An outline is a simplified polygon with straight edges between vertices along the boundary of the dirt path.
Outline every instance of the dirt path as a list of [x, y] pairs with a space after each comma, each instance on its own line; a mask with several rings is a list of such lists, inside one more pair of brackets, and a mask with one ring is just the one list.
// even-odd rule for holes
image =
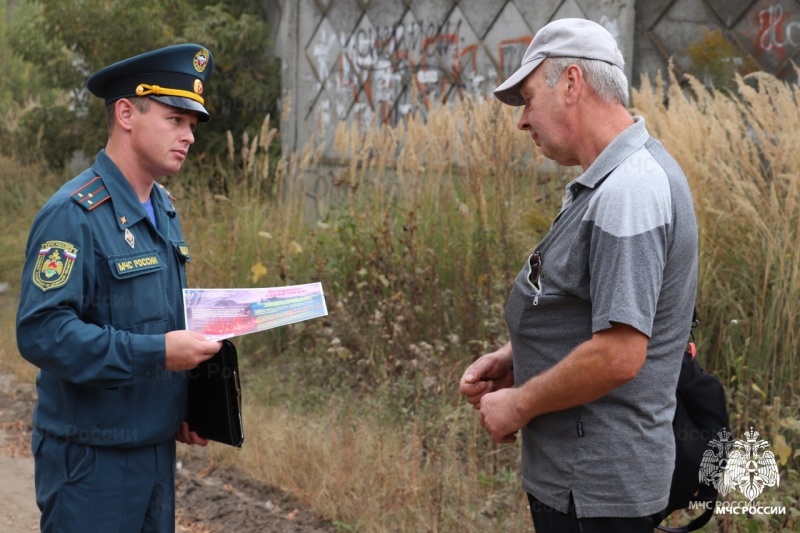
[[39, 511], [35, 502], [33, 476], [33, 462], [30, 456], [30, 418], [35, 400], [35, 392], [32, 385], [15, 384], [10, 375], [0, 374], [0, 531], [12, 533], [38, 531]]
[[0, 530], [6, 532], [28, 532], [38, 530], [39, 512], [34, 500], [33, 477], [33, 462], [26, 458], [0, 456], [0, 475], [4, 480], [0, 489]]
[[[198, 447], [183, 447], [178, 465], [176, 485], [177, 501], [176, 533], [332, 533], [336, 530], [331, 524], [316, 517], [309, 511], [297, 505], [290, 497], [278, 490], [253, 481], [241, 472], [222, 471], [206, 458], [205, 449]], [[8, 374], [0, 374], [0, 530], [4, 533], [18, 533], [38, 531], [39, 512], [35, 503], [33, 473], [33, 461], [30, 454], [31, 417], [35, 403], [35, 388], [30, 384], [17, 382]]]

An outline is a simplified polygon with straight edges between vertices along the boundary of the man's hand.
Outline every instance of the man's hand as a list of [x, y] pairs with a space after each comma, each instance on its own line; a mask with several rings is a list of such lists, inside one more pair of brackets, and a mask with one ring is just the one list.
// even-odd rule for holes
[[166, 353], [165, 362], [166, 371], [174, 371], [189, 370], [194, 368], [202, 362], [210, 358], [220, 350], [222, 345], [220, 341], [208, 341], [201, 334], [186, 330], [169, 331], [165, 336]]
[[195, 432], [190, 430], [188, 423], [184, 421], [178, 431], [176, 432], [175, 437], [176, 441], [189, 445], [195, 445], [206, 446], [210, 441], [201, 437]]
[[514, 381], [510, 343], [499, 350], [482, 356], [466, 369], [460, 382], [459, 391], [476, 410], [481, 408], [481, 400], [487, 393], [514, 386]]
[[499, 443], [513, 443], [516, 439], [516, 432], [529, 422], [521, 414], [519, 408], [519, 389], [511, 388], [506, 388], [484, 395], [480, 403], [480, 424], [490, 435], [493, 441]]

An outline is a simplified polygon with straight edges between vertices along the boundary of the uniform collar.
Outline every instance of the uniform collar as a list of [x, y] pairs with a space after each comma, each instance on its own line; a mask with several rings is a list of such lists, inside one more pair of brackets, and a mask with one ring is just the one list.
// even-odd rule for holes
[[157, 206], [171, 218], [175, 216], [176, 212], [174, 204], [174, 198], [162, 184], [156, 182], [151, 193], [151, 197], [153, 200], [154, 210]]
[[[92, 167], [96, 175], [100, 176], [111, 197], [117, 223], [120, 229], [125, 229], [144, 219], [147, 215], [131, 185], [116, 165], [104, 150], [100, 150]], [[158, 211], [162, 211], [171, 218], [175, 216], [174, 200], [162, 185], [155, 183], [151, 195], [154, 210], [158, 219]]]

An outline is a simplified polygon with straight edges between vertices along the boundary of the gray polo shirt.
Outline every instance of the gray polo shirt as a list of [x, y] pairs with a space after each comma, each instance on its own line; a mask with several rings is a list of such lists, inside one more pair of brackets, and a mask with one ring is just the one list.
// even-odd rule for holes
[[559, 362], [579, 344], [616, 322], [630, 325], [649, 337], [647, 358], [637, 377], [592, 403], [537, 417], [522, 429], [522, 483], [525, 490], [552, 508], [567, 512], [571, 491], [578, 517], [641, 517], [660, 511], [667, 506], [675, 453], [671, 423], [675, 407], [675, 392], [682, 355], [688, 339], [697, 285], [697, 228], [690, 189], [683, 172], [659, 142], [650, 136], [641, 117], [635, 117], [635, 123], [615, 138], [583, 175], [571, 183], [561, 212], [538, 248], [543, 264], [538, 291], [528, 283], [528, 262], [515, 280], [505, 314], [513, 350], [515, 384], [521, 384]]

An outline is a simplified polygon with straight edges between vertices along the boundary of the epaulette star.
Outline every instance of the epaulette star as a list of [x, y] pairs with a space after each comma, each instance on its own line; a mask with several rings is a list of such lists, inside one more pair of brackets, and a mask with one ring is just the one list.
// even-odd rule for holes
[[173, 202], [176, 200], [174, 196], [161, 184], [159, 182], [158, 187], [163, 190], [166, 195], [169, 199], [169, 200]]

